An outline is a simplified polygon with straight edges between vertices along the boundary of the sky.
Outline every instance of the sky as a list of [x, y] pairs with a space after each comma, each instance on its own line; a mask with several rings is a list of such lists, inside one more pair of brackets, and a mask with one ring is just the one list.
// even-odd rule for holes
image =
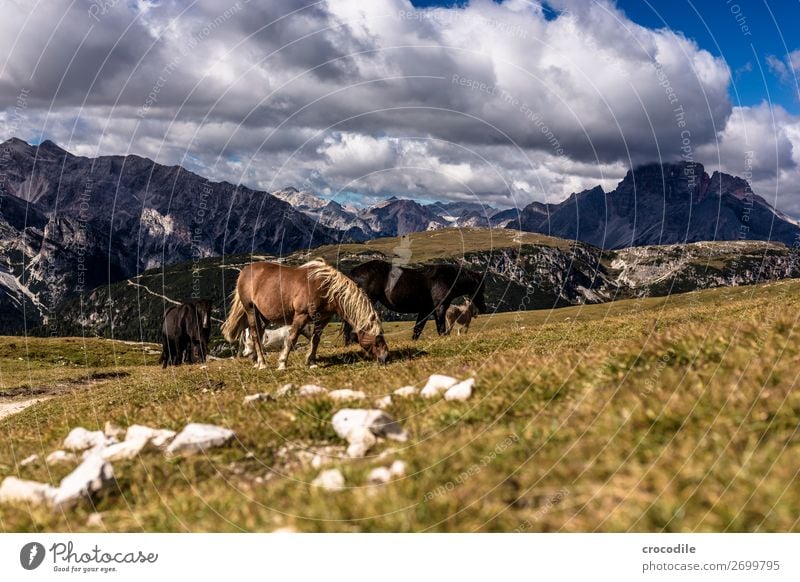
[[207, 177], [271, 191], [290, 186], [342, 201], [366, 204], [394, 195], [422, 200], [479, 201], [497, 207], [521, 207], [533, 201], [556, 202], [597, 184], [611, 191], [630, 168], [645, 162], [689, 160], [704, 163], [707, 172], [722, 171], [749, 179], [755, 192], [791, 216], [800, 218], [800, 55], [800, 2], [726, 1], [554, 0], [545, 4], [521, 0], [434, 3], [402, 0], [269, 0], [93, 0], [55, 1], [1, 0], [5, 6], [0, 28], [0, 139], [16, 136], [35, 144], [49, 138], [76, 155], [138, 154], [165, 164], [178, 164]]

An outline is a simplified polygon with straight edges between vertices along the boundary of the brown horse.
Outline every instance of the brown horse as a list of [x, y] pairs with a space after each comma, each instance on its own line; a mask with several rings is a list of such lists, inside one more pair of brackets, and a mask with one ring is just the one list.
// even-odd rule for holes
[[[378, 315], [368, 298], [349, 278], [322, 260], [313, 260], [297, 268], [266, 262], [253, 263], [242, 269], [238, 278], [228, 317], [221, 328], [227, 342], [234, 343], [244, 330], [245, 326], [249, 326], [251, 337], [262, 337], [264, 321], [278, 325], [291, 324], [291, 330], [279, 357], [279, 370], [285, 369], [289, 352], [293, 349], [301, 329], [310, 321], [313, 326], [311, 343], [306, 360], [307, 366], [316, 366], [316, 354], [322, 331], [336, 313], [356, 331], [358, 342], [366, 352], [383, 364], [388, 356], [388, 348], [383, 336], [383, 329]], [[257, 359], [256, 368], [266, 368], [264, 354], [261, 342], [255, 342]]]

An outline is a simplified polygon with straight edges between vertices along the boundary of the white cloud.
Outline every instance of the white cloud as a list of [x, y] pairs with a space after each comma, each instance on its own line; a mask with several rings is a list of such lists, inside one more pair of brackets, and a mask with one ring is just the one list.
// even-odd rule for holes
[[[82, 0], [66, 6], [58, 3], [12, 3], [0, 24], [0, 53], [8, 56], [0, 66], [0, 94], [11, 103], [23, 87], [31, 91], [22, 123], [11, 124], [11, 109], [0, 120], [0, 128], [31, 139], [42, 134], [79, 153], [139, 153], [166, 163], [180, 163], [211, 177], [272, 189], [294, 184], [334, 193], [344, 187], [371, 197], [392, 194], [442, 198], [489, 197], [497, 203], [523, 204], [531, 200], [557, 201], [574, 191], [598, 184], [611, 189], [632, 163], [680, 157], [683, 131], [690, 130], [692, 146], [699, 154], [740, 159], [744, 132], [760, 145], [770, 145], [771, 116], [755, 107], [743, 112], [732, 108], [727, 93], [732, 74], [726, 64], [678, 33], [639, 27], [609, 2], [551, 2], [564, 13], [548, 21], [537, 4], [524, 1], [475, 0], [465, 8], [416, 10], [405, 0], [307, 2], [305, 7], [293, 0], [272, 0], [267, 3], [216, 0], [115, 3], [96, 21], [88, 16], [92, 3]], [[790, 136], [795, 118], [781, 110], [783, 133], [776, 138], [777, 154], [760, 153], [759, 180], [789, 171], [796, 149]]]

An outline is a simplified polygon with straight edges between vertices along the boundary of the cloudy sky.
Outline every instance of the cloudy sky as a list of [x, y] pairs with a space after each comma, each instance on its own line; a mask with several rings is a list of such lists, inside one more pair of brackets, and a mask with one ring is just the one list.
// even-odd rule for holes
[[799, 4], [738, 1], [664, 3], [554, 0], [547, 2], [477, 0], [455, 6], [393, 0], [250, 0], [2, 0], [4, 17], [0, 22], [0, 138], [17, 136], [35, 144], [49, 138], [74, 153], [87, 156], [135, 153], [168, 164], [180, 164], [207, 177], [272, 191], [289, 185], [341, 200], [367, 202], [393, 195], [428, 200], [479, 200], [503, 207], [523, 205], [533, 200], [555, 202], [597, 183], [611, 190], [630, 167], [646, 161], [688, 158], [736, 175], [751, 175], [755, 191], [793, 216], [800, 217], [800, 114], [797, 74], [800, 70]]

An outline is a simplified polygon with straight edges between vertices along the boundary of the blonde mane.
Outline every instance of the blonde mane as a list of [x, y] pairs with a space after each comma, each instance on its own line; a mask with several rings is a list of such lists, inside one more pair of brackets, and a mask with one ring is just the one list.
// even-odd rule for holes
[[364, 332], [374, 336], [383, 334], [382, 326], [378, 315], [365, 293], [349, 278], [323, 260], [315, 259], [304, 264], [303, 267], [308, 268], [308, 277], [318, 282], [322, 291], [327, 299], [338, 305], [341, 310], [341, 316], [358, 332]]

